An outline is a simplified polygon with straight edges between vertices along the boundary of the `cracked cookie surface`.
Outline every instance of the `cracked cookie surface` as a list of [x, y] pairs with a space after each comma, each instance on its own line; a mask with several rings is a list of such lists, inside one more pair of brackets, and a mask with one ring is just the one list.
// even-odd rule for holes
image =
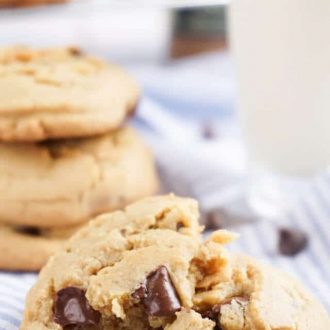
[[2, 199], [0, 206], [0, 216], [1, 222], [11, 225], [34, 226], [39, 228], [46, 227], [50, 228], [77, 225], [87, 221], [90, 217], [100, 213], [122, 207], [130, 202], [153, 193], [157, 190], [157, 180], [153, 158], [150, 151], [144, 144], [137, 132], [130, 128], [123, 128], [113, 133], [92, 138], [42, 142], [37, 144], [12, 144], [0, 143], [0, 170], [1, 174], [0, 183], [0, 188]]
[[75, 49], [71, 48], [38, 50], [26, 47], [0, 48], [0, 140], [7, 141], [39, 141], [52, 138], [61, 138], [84, 137], [108, 132], [119, 127], [126, 117], [135, 109], [139, 96], [139, 88], [133, 79], [124, 71], [118, 67], [95, 58], [83, 55]]
[[52, 257], [41, 273], [39, 279], [28, 295], [22, 330], [58, 330], [63, 329], [100, 330], [220, 330], [328, 330], [330, 325], [328, 315], [321, 305], [294, 280], [271, 267], [263, 265], [248, 257], [232, 255], [223, 247], [236, 236], [224, 230], [215, 232], [204, 242], [201, 236], [197, 203], [193, 200], [170, 195], [145, 199], [129, 206], [124, 210], [100, 216], [76, 233], [59, 253]]

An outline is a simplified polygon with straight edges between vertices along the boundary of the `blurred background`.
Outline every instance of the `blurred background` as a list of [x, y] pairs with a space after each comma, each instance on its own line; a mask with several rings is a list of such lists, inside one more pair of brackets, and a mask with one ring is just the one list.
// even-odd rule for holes
[[[242, 237], [231, 249], [246, 252], [269, 261], [293, 273], [309, 286], [329, 308], [330, 242], [330, 177], [328, 171], [328, 132], [316, 139], [316, 131], [329, 132], [330, 104], [329, 99], [330, 61], [318, 61], [319, 45], [328, 55], [329, 33], [329, 19], [322, 12], [330, 15], [329, 1], [318, 1], [324, 10], [314, 11], [305, 0], [286, 8], [292, 17], [283, 21], [280, 6], [262, 14], [258, 7], [251, 6], [250, 22], [236, 7], [235, 15], [248, 25], [234, 24], [235, 48], [244, 59], [231, 50], [229, 1], [153, 1], [76, 0], [66, 3], [19, 8], [5, 8], [0, 11], [0, 46], [19, 44], [46, 47], [68, 45], [75, 45], [88, 52], [122, 64], [138, 79], [145, 92], [134, 122], [154, 151], [163, 183], [163, 190], [197, 198], [200, 202], [204, 223], [208, 229], [230, 228], [241, 233]], [[300, 105], [308, 103], [298, 101], [295, 108], [290, 94], [295, 100], [315, 89], [323, 93], [318, 108], [303, 109]], [[278, 108], [265, 108], [260, 116], [251, 110], [238, 111], [242, 106], [260, 95]], [[280, 27], [289, 22], [298, 8], [304, 14], [300, 21], [294, 20], [296, 34]], [[268, 35], [257, 35], [267, 21], [267, 15], [274, 16]], [[284, 137], [282, 145], [278, 145], [267, 136], [268, 131], [274, 136]], [[307, 75], [298, 66], [291, 70], [300, 54], [305, 54], [301, 61]], [[282, 111], [279, 94], [283, 96], [283, 110], [288, 103], [295, 111]], [[295, 79], [312, 83], [298, 89]], [[310, 47], [306, 46], [303, 37], [316, 42]], [[310, 159], [318, 159], [319, 154], [321, 160], [314, 167], [310, 164]], [[313, 70], [327, 73], [314, 78]], [[284, 80], [292, 84], [281, 89]], [[244, 134], [250, 129], [259, 134]], [[298, 149], [297, 158], [289, 157]], [[250, 126], [242, 130], [246, 121]], [[304, 127], [297, 125], [301, 122], [307, 123]], [[263, 151], [256, 156], [255, 149]], [[264, 167], [255, 166], [255, 160]], [[266, 84], [276, 87], [276, 92]], [[292, 52], [283, 52], [292, 47]], [[275, 70], [268, 74], [270, 67]]]

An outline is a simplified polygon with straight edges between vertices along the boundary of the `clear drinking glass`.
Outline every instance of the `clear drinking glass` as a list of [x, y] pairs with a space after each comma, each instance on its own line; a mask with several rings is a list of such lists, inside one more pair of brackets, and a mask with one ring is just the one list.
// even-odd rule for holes
[[293, 181], [303, 182], [326, 169], [330, 163], [330, 0], [231, 0], [229, 14], [231, 45], [237, 71], [239, 90], [239, 109], [243, 133], [249, 153], [252, 183], [249, 187], [249, 202], [263, 217], [279, 217], [291, 207], [289, 196], [283, 191], [283, 184]]

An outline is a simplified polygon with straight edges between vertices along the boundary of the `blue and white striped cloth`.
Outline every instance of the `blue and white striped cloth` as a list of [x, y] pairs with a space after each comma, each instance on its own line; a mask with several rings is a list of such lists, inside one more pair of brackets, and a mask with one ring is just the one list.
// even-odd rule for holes
[[[207, 57], [198, 62], [192, 61], [192, 66], [202, 68], [195, 74], [187, 62], [159, 70], [155, 68], [149, 72], [138, 67], [135, 72], [145, 86], [147, 94], [158, 103], [154, 103], [149, 97], [140, 107], [135, 123], [154, 150], [162, 175], [167, 179], [175, 177], [176, 185], [171, 186], [172, 190], [193, 196], [199, 199], [205, 210], [220, 201], [223, 205], [228, 198], [242, 191], [242, 183], [244, 176], [244, 151], [238, 138], [235, 120], [231, 114], [234, 106], [235, 90], [231, 76], [227, 57], [221, 56]], [[293, 274], [305, 284], [324, 304], [330, 312], [330, 289], [329, 285], [330, 273], [330, 175], [326, 175], [313, 180], [305, 189], [300, 189], [294, 211], [285, 221], [292, 226], [303, 229], [309, 234], [310, 243], [307, 249], [295, 257], [285, 257], [278, 254], [276, 247], [276, 231], [273, 223], [263, 221], [235, 226], [234, 230], [240, 232], [241, 238], [232, 244], [231, 249], [253, 255], [275, 265]], [[0, 272], [0, 330], [18, 330], [24, 308], [24, 297], [37, 278], [37, 274]], [[200, 137], [200, 123], [206, 120], [211, 120], [217, 139], [208, 141]], [[210, 89], [205, 89], [205, 80], [210, 84]], [[214, 71], [219, 70], [215, 76]], [[219, 75], [221, 81], [217, 80]]]

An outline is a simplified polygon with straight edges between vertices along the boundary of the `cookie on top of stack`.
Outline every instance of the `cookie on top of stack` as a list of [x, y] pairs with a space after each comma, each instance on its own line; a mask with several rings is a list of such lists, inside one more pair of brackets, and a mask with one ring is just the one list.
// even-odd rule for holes
[[82, 54], [79, 50], [72, 48], [37, 50], [25, 47], [14, 47], [0, 49], [0, 188], [2, 200], [0, 204], [0, 269], [17, 270], [39, 270], [50, 255], [57, 251], [67, 237], [94, 215], [121, 207], [132, 201], [156, 192], [158, 183], [153, 156], [136, 131], [132, 128], [123, 125], [126, 119], [133, 114], [139, 98], [140, 92], [137, 83], [121, 68], [93, 57]]

